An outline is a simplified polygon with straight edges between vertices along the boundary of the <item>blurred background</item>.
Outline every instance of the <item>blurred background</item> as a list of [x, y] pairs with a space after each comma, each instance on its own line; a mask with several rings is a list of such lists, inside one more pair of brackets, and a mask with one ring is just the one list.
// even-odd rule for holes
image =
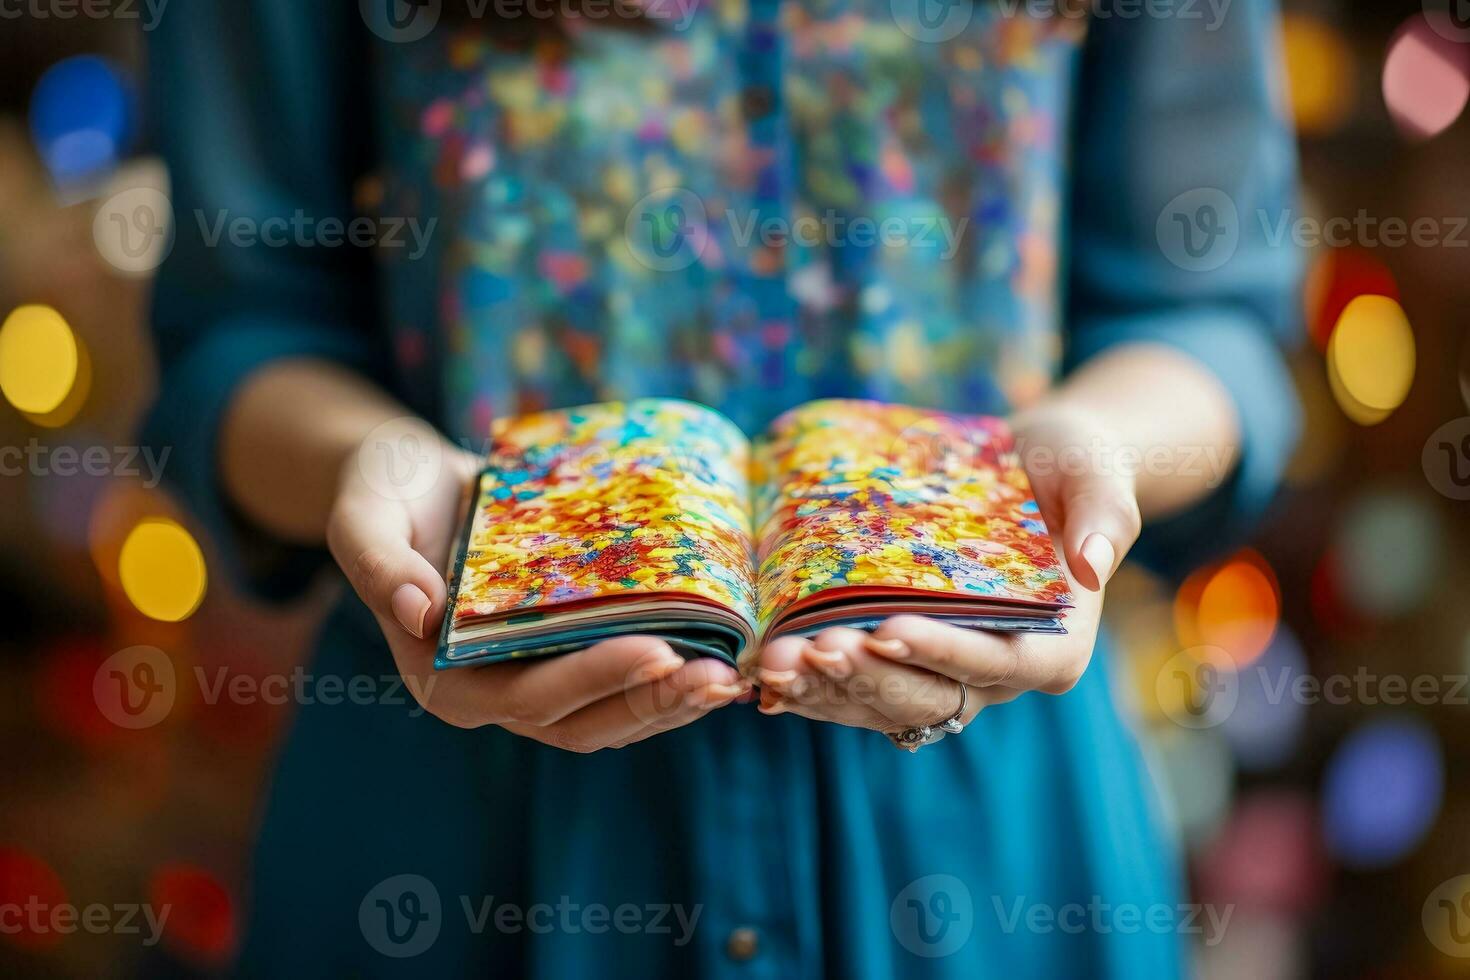
[[[1290, 106], [1299, 130], [1305, 194], [1295, 228], [1313, 242], [1302, 310], [1309, 335], [1292, 359], [1308, 423], [1287, 487], [1252, 547], [1173, 583], [1130, 567], [1110, 592], [1109, 615], [1129, 654], [1124, 687], [1188, 857], [1193, 901], [1233, 909], [1223, 935], [1194, 936], [1203, 975], [1213, 978], [1447, 976], [1470, 971], [1470, 761], [1470, 396], [1465, 310], [1470, 297], [1470, 122], [1460, 117], [1470, 96], [1470, 21], [1416, 3], [1289, 0], [1281, 28]], [[13, 4], [0, 24], [0, 593], [0, 906], [107, 908], [66, 931], [27, 916], [0, 918], [0, 975], [209, 975], [226, 969], [236, 942], [252, 830], [272, 754], [290, 716], [290, 696], [268, 685], [211, 695], [215, 677], [288, 678], [331, 594], [330, 584], [290, 607], [259, 607], [211, 579], [212, 549], [156, 482], [167, 460], [138, 453], [131, 435], [155, 385], [147, 331], [148, 257], [99, 250], [93, 225], [137, 217], [127, 205], [168, 182], [148, 150], [138, 101], [148, 7], [101, 3], [108, 15], [61, 18]], [[172, 692], [162, 711], [121, 701], [109, 681], [116, 672]], [[161, 931], [137, 914], [125, 929], [122, 906], [171, 908]], [[201, 684], [155, 677], [154, 647]]]

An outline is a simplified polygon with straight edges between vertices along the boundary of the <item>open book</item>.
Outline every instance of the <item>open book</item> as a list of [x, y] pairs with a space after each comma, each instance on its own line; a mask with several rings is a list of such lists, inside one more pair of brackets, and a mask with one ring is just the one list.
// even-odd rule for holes
[[754, 442], [721, 413], [680, 399], [646, 399], [543, 412], [497, 422], [487, 463], [473, 492], [450, 572], [450, 605], [436, 662], [438, 668], [568, 652], [620, 634], [656, 634], [684, 655], [712, 655], [732, 663], [780, 634], [812, 635], [833, 624], [869, 630], [896, 613], [918, 613], [975, 629], [1065, 632], [1060, 617], [1071, 601], [1068, 585], [1003, 422], [858, 400], [818, 400], [785, 412]]

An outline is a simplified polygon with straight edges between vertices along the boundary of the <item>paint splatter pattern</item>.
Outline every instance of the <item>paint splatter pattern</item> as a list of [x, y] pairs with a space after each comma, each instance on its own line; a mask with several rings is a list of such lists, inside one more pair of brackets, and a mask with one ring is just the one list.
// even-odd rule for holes
[[1065, 579], [1002, 422], [858, 400], [822, 400], [781, 415], [754, 451], [736, 425], [715, 411], [680, 400], [643, 399], [534, 414], [496, 424], [490, 460], [481, 481], [455, 611], [455, 624], [505, 611], [629, 593], [672, 593], [699, 596], [723, 605], [760, 628], [801, 598], [846, 586], [905, 588], [991, 600], [1069, 604]]
[[755, 622], [747, 488], [748, 445], [742, 433], [719, 413], [678, 400], [648, 399], [539, 413], [496, 423], [488, 466], [482, 476], [455, 609], [455, 623], [506, 611], [625, 593], [679, 593], [705, 597]]
[[793, 603], [816, 593], [848, 586], [911, 588], [983, 599], [1070, 604], [1067, 583], [1005, 425], [999, 419], [961, 416], [859, 400], [823, 400], [795, 408], [777, 419], [755, 453], [760, 535], [759, 591], [762, 627]]

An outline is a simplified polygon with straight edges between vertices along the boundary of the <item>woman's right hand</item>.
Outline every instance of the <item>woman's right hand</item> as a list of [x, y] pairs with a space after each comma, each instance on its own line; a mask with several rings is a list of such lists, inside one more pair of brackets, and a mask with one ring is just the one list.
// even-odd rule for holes
[[330, 550], [356, 591], [376, 617], [407, 686], [427, 711], [457, 727], [472, 728], [492, 724], [556, 747], [578, 752], [620, 747], [687, 724], [749, 692], [750, 686], [732, 667], [708, 657], [685, 661], [660, 638], [633, 636], [610, 639], [579, 652], [553, 657], [436, 672], [432, 664], [448, 597], [440, 567], [447, 562], [466, 490], [478, 471], [478, 458], [447, 442], [422, 421], [405, 419], [380, 425], [345, 463], [326, 532]]

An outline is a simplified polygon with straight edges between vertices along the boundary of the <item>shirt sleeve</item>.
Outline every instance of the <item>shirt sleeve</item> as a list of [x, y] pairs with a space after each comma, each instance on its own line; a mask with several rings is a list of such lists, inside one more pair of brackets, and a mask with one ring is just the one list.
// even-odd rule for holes
[[1197, 17], [1139, 17], [1135, 4], [1093, 19], [1084, 57], [1071, 217], [1067, 361], [1070, 368], [1117, 344], [1163, 342], [1195, 358], [1220, 378], [1234, 401], [1242, 432], [1242, 450], [1221, 486], [1192, 510], [1146, 528], [1134, 554], [1158, 569], [1175, 572], [1238, 540], [1272, 497], [1299, 434], [1300, 408], [1281, 348], [1300, 334], [1298, 291], [1301, 258], [1288, 237], [1272, 235], [1294, 202], [1296, 163], [1293, 137], [1285, 109], [1275, 0], [1236, 0], [1217, 15], [1212, 5], [1199, 4]]
[[322, 357], [379, 377], [385, 364], [375, 330], [371, 259], [368, 251], [312, 234], [325, 221], [351, 221], [353, 180], [364, 171], [369, 138], [356, 4], [245, 0], [238, 3], [182, 3], [149, 34], [149, 114], [153, 143], [169, 168], [175, 239], [154, 288], [152, 319], [160, 377], [158, 397], [144, 424], [144, 442], [171, 452], [166, 479], [213, 541], [228, 577], [264, 597], [288, 596], [302, 586], [321, 558], [320, 552], [286, 546], [242, 521], [226, 501], [219, 481], [217, 443], [221, 418], [240, 384], [261, 367], [280, 358]]

